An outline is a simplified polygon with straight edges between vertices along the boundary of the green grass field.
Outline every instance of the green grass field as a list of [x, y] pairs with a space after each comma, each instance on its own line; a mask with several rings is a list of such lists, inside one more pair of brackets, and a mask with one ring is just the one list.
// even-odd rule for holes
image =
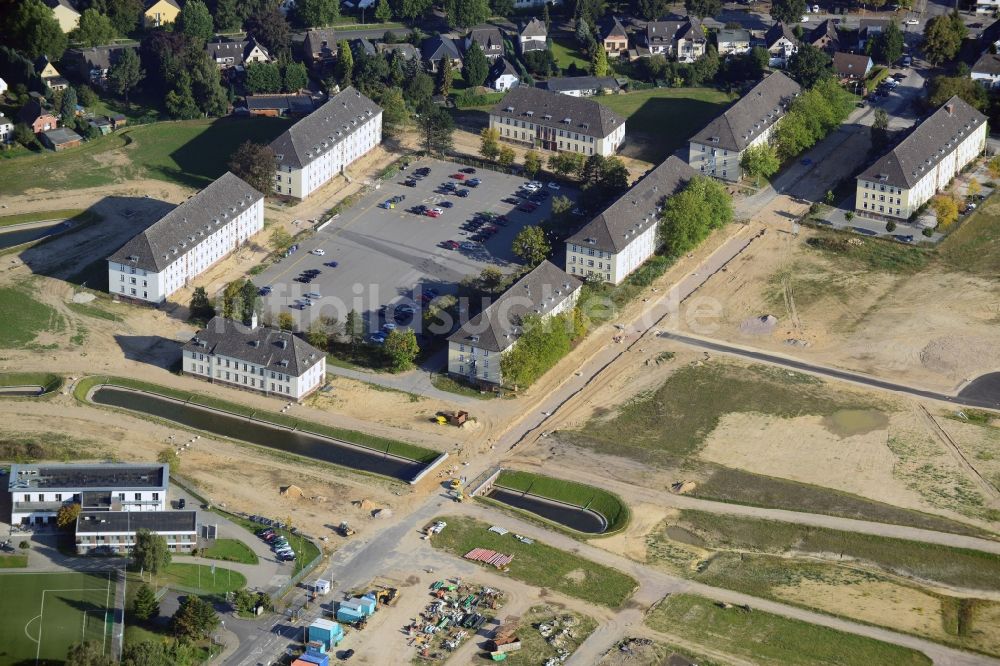
[[599, 96], [594, 99], [626, 118], [626, 128], [630, 142], [642, 145], [639, 157], [647, 161], [658, 163], [679, 148], [686, 145], [689, 138], [727, 107], [734, 98], [730, 94], [710, 88], [658, 88], [616, 95]]
[[561, 70], [566, 70], [571, 64], [575, 64], [578, 68], [589, 71], [591, 64], [578, 50], [573, 40], [573, 36], [561, 36], [553, 35], [552, 44], [552, 50], [555, 61]]
[[90, 640], [104, 646], [105, 654], [110, 654], [116, 580], [114, 573], [18, 573], [0, 575], [0, 647], [0, 664], [63, 663], [70, 645], [78, 641]]
[[601, 514], [607, 522], [607, 529], [604, 534], [609, 534], [619, 531], [628, 525], [630, 514], [628, 508], [618, 496], [602, 489], [587, 485], [522, 471], [504, 470], [497, 478], [496, 485], [589, 509]]
[[244, 574], [217, 565], [213, 574], [211, 565], [189, 563], [173, 560], [166, 570], [151, 579], [150, 574], [146, 573], [141, 578], [138, 571], [130, 571], [128, 575], [130, 587], [134, 583], [145, 582], [151, 585], [155, 583], [157, 588], [167, 587], [204, 596], [214, 596], [244, 588], [247, 582]]
[[892, 664], [896, 666], [931, 664], [930, 660], [921, 653], [901, 647], [756, 610], [749, 613], [737, 608], [722, 609], [707, 599], [693, 595], [676, 594], [669, 597], [646, 617], [645, 623], [652, 629], [745, 658], [762, 665], [804, 666], [836, 664], [840, 666], [869, 666], [873, 664]]
[[941, 242], [938, 249], [939, 258], [951, 269], [983, 276], [993, 279], [1000, 274], [1000, 197], [990, 199], [971, 216]]
[[65, 320], [53, 308], [38, 301], [32, 297], [27, 288], [6, 286], [0, 288], [0, 321], [5, 322], [0, 328], [0, 348], [7, 349], [24, 348], [33, 342], [39, 333], [47, 331], [60, 332], [65, 329]]
[[226, 539], [224, 538], [215, 540], [211, 547], [202, 550], [200, 554], [205, 558], [236, 562], [256, 565], [259, 561], [257, 555], [242, 541], [235, 539]]

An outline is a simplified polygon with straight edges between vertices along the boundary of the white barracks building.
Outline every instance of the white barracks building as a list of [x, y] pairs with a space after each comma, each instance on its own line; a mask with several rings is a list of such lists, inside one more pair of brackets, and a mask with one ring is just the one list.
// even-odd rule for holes
[[303, 200], [343, 171], [346, 167], [378, 145], [382, 138], [382, 108], [353, 88], [349, 87], [333, 97], [322, 106], [292, 126], [270, 144], [277, 157], [278, 167], [275, 177], [275, 194]]
[[124, 299], [155, 304], [163, 303], [170, 294], [225, 257], [263, 228], [263, 195], [234, 174], [228, 172], [187, 200], [123, 246], [108, 259], [109, 293]]

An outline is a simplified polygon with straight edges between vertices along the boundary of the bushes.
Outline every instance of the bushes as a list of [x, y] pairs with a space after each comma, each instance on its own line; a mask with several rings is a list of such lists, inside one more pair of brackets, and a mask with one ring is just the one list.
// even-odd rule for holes
[[784, 159], [790, 159], [811, 147], [843, 122], [853, 108], [853, 96], [842, 88], [832, 79], [822, 79], [811, 89], [804, 92], [792, 102], [791, 108], [775, 131], [779, 154]]
[[522, 387], [530, 385], [552, 367], [569, 352], [577, 333], [576, 320], [576, 311], [542, 319], [534, 315], [526, 317], [521, 324], [524, 332], [515, 346], [501, 357], [500, 366], [504, 384]]

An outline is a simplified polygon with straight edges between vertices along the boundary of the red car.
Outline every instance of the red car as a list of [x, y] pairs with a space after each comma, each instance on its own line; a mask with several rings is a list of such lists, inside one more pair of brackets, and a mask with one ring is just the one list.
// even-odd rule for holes
[[460, 246], [459, 243], [453, 240], [445, 241], [444, 245], [447, 249], [454, 250], [458, 250]]
[[465, 174], [460, 173], [456, 173], [449, 176], [453, 179], [461, 181], [465, 180], [466, 177]]
[[440, 217], [441, 213], [432, 209], [427, 211], [426, 211], [425, 215], [429, 217], [435, 218]]

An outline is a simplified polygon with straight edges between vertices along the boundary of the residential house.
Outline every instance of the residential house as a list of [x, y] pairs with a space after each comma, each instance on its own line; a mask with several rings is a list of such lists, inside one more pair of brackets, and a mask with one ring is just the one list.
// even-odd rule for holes
[[83, 140], [81, 136], [71, 129], [65, 128], [56, 128], [44, 131], [38, 136], [42, 144], [56, 152], [81, 145]]
[[13, 464], [10, 469], [9, 484], [12, 506], [11, 525], [21, 525], [54, 523], [61, 506], [76, 503], [86, 510], [118, 511], [131, 513], [164, 511], [169, 483], [169, 465], [157, 463], [95, 463], [79, 464], [42, 463], [38, 464]]
[[540, 89], [576, 97], [587, 97], [595, 95], [600, 92], [611, 93], [619, 93], [620, 85], [614, 77], [575, 76], [573, 77], [558, 77], [536, 84]]
[[315, 391], [325, 383], [326, 369], [326, 354], [290, 332], [274, 328], [258, 326], [255, 316], [249, 326], [217, 315], [182, 348], [182, 369], [184, 373], [211, 382], [298, 401]]
[[603, 47], [606, 53], [609, 58], [616, 58], [628, 54], [628, 35], [624, 26], [617, 17], [613, 17], [605, 21], [601, 29], [600, 39]]
[[840, 41], [839, 34], [833, 21], [828, 19], [823, 21], [803, 38], [805, 42], [819, 49], [831, 54], [840, 50]]
[[869, 56], [842, 52], [836, 52], [833, 58], [833, 68], [835, 73], [841, 81], [855, 81], [862, 80], [867, 77], [873, 66], [872, 60]]
[[857, 50], [860, 52], [866, 52], [869, 41], [879, 34], [885, 31], [890, 23], [890, 19], [869, 19], [861, 18], [859, 25]]
[[764, 46], [769, 54], [769, 67], [782, 68], [786, 66], [789, 58], [798, 51], [798, 42], [791, 28], [778, 21], [769, 28], [764, 37]]
[[147, 530], [163, 538], [169, 551], [183, 554], [190, 553], [198, 544], [197, 521], [197, 511], [191, 510], [174, 511], [155, 511], [138, 513], [121, 511], [80, 511], [75, 526], [75, 545], [77, 555], [89, 555], [99, 548], [102, 554], [111, 553], [121, 555], [127, 555], [135, 545], [138, 530]]
[[49, 88], [55, 91], [59, 91], [64, 90], [69, 87], [69, 81], [61, 75], [47, 56], [43, 55], [35, 60], [34, 67], [36, 72]]
[[61, 29], [64, 33], [68, 33], [77, 28], [79, 24], [80, 14], [69, 0], [44, 0], [45, 4], [52, 10], [53, 14]]
[[442, 59], [446, 57], [450, 59], [453, 68], [456, 70], [462, 68], [462, 56], [460, 51], [453, 38], [445, 36], [436, 36], [425, 40], [422, 45], [422, 57], [428, 70], [433, 73], [437, 72]]
[[493, 26], [478, 26], [471, 29], [465, 39], [464, 46], [466, 53], [473, 43], [478, 44], [487, 58], [491, 62], [503, 56], [504, 52], [504, 44], [503, 35], [497, 27]]
[[987, 52], [982, 55], [976, 62], [971, 69], [970, 75], [972, 79], [989, 89], [1000, 87], [1000, 55]]
[[566, 241], [566, 270], [573, 276], [618, 284], [651, 257], [657, 249], [657, 227], [664, 200], [681, 190], [698, 173], [677, 156], [670, 156], [636, 183], [612, 204]]
[[718, 54], [723, 57], [748, 53], [751, 49], [751, 35], [749, 31], [741, 28], [723, 28], [718, 31], [716, 35]]
[[379, 42], [376, 46], [378, 52], [385, 54], [388, 58], [394, 53], [399, 55], [403, 60], [407, 62], [419, 59], [420, 54], [416, 47], [409, 43], [397, 43], [389, 44]]
[[513, 89], [490, 111], [490, 127], [497, 129], [501, 140], [551, 151], [575, 152], [587, 156], [595, 154], [607, 157], [614, 154], [623, 142], [625, 134], [625, 119], [601, 104], [589, 99], [554, 93], [537, 88], [520, 86]]
[[70, 64], [75, 67], [77, 76], [95, 86], [103, 88], [107, 85], [108, 72], [126, 50], [138, 51], [138, 43], [116, 45], [109, 45], [68, 50], [63, 58], [64, 64]]
[[801, 86], [779, 70], [766, 77], [724, 112], [713, 120], [689, 140], [688, 164], [700, 173], [731, 182], [737, 182], [742, 178], [741, 157], [746, 149], [767, 142], [775, 129], [786, 113], [792, 100], [801, 93]]
[[108, 258], [109, 293], [122, 299], [155, 305], [162, 303], [174, 292], [223, 259], [263, 228], [263, 195], [231, 172], [227, 172], [127, 242]]
[[373, 56], [377, 54], [377, 50], [374, 45], [369, 39], [363, 38], [355, 38], [349, 40], [348, 44], [355, 59], [359, 59], [363, 57]]
[[302, 58], [307, 65], [330, 62], [336, 59], [337, 51], [337, 43], [333, 29], [310, 29], [306, 33], [303, 43], [302, 52]]
[[19, 121], [27, 125], [36, 135], [41, 133], [58, 127], [59, 120], [50, 109], [44, 108], [37, 100], [31, 100], [22, 107], [18, 116]]
[[169, 24], [175, 23], [180, 12], [181, 8], [177, 0], [146, 0], [146, 4], [143, 16], [144, 27], [149, 28], [159, 27]]
[[518, 45], [519, 51], [523, 54], [530, 51], [543, 50], [547, 49], [547, 29], [545, 23], [536, 18], [532, 18], [521, 28], [518, 34]]
[[855, 210], [858, 215], [887, 220], [906, 220], [912, 216], [939, 191], [946, 187], [961, 170], [985, 150], [988, 129], [986, 117], [956, 95], [915, 127], [909, 135], [857, 177]]
[[307, 116], [316, 108], [311, 96], [305, 95], [265, 94], [263, 95], [247, 95], [245, 99], [247, 112], [253, 116], [281, 117], [288, 116]]
[[0, 78], [0, 96], [5, 95], [8, 89], [8, 85], [6, 81], [2, 78]]
[[581, 279], [569, 275], [546, 260], [519, 280], [479, 314], [469, 320], [448, 338], [448, 370], [450, 374], [480, 385], [503, 385], [501, 358], [514, 348], [523, 330], [524, 321], [529, 315], [545, 319], [574, 309], [582, 284]]
[[684, 62], [691, 62], [704, 55], [707, 43], [707, 38], [700, 19], [695, 18], [683, 18], [678, 20], [652, 21], [647, 23], [644, 35], [645, 43], [650, 55], [663, 55]]
[[978, 14], [984, 14], [995, 15], [1000, 9], [1000, 0], [976, 0], [975, 5], [975, 12]]
[[275, 192], [279, 195], [303, 200], [342, 172], [356, 160], [372, 150], [382, 142], [382, 108], [350, 86], [329, 99], [326, 103], [285, 131], [270, 144], [276, 155], [278, 167], [275, 176]]
[[232, 40], [218, 38], [205, 44], [205, 50], [220, 70], [243, 70], [247, 64], [271, 62], [272, 58], [266, 48], [252, 38], [241, 40]]
[[501, 92], [506, 91], [519, 85], [520, 79], [520, 75], [510, 62], [505, 58], [501, 57], [494, 62], [490, 70], [489, 75], [487, 80], [490, 87], [496, 91]]
[[0, 143], [10, 143], [14, 141], [14, 124], [0, 112]]

